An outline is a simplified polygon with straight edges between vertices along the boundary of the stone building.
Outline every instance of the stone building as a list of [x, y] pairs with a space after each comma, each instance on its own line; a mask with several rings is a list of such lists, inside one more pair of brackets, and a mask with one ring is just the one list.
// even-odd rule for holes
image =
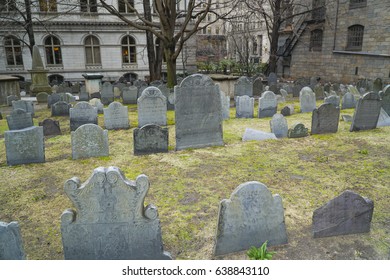
[[[384, 81], [390, 82], [390, 0], [300, 0], [307, 3], [299, 6], [309, 12], [294, 18], [292, 29], [288, 32], [283, 33], [281, 37], [282, 41], [279, 49], [278, 72], [280, 76], [296, 78], [303, 77], [318, 76], [327, 81], [337, 81], [345, 83], [353, 83], [361, 79], [369, 79], [374, 80], [379, 77]], [[295, 15], [300, 10], [294, 10]]]

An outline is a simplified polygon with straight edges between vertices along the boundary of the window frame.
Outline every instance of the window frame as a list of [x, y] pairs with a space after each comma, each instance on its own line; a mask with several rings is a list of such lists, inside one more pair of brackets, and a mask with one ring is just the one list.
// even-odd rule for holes
[[[46, 59], [46, 63], [48, 67], [63, 66], [62, 54], [61, 47], [61, 43], [58, 37], [54, 36], [55, 35], [51, 35], [47, 37], [46, 36], [44, 43], [45, 53]], [[53, 40], [57, 40], [59, 44], [54, 43], [58, 43]], [[50, 39], [49, 45], [48, 43], [47, 43], [49, 39]], [[49, 58], [53, 60], [49, 62]], [[58, 48], [58, 50], [55, 49]], [[52, 62], [54, 63], [49, 63]]]
[[45, 13], [50, 12], [54, 13], [58, 12], [57, 7], [57, 1], [55, 0], [39, 0], [38, 3], [39, 8], [39, 12], [41, 12]]
[[80, 0], [80, 12], [83, 13], [97, 13], [98, 11], [97, 0]]
[[355, 24], [356, 25], [349, 26], [347, 32], [347, 41], [346, 50], [349, 51], [362, 51], [364, 35], [364, 27], [363, 25]]
[[[6, 66], [9, 67], [23, 67], [24, 63], [23, 62], [23, 47], [20, 40], [17, 38], [13, 36], [6, 36], [4, 39], [4, 45], [6, 60]], [[12, 59], [12, 63], [8, 63], [10, 62], [9, 57], [13, 58]], [[8, 44], [9, 39], [11, 43], [12, 44]], [[19, 54], [17, 50], [15, 50], [19, 48]]]
[[[100, 66], [102, 65], [101, 58], [101, 54], [100, 41], [96, 36], [92, 35], [88, 35], [85, 39], [84, 41], [85, 57], [85, 62], [86, 66]], [[92, 61], [88, 61], [88, 57], [89, 57], [93, 60]], [[90, 56], [88, 56], [88, 51], [90, 51]], [[89, 43], [87, 41], [90, 39]]]
[[[125, 35], [121, 40], [121, 50], [122, 64], [125, 65], [136, 64], [137, 62], [137, 46], [136, 41], [134, 37], [130, 35]], [[125, 57], [128, 56], [128, 58], [126, 62]], [[123, 52], [127, 50], [127, 54], [124, 53], [126, 52]], [[126, 42], [123, 41], [126, 40]]]
[[323, 30], [321, 29], [315, 29], [311, 31], [310, 36], [310, 46], [309, 50], [311, 51], [320, 52], [322, 51], [323, 37]]
[[[118, 12], [121, 13], [129, 14], [130, 13], [135, 13], [132, 11], [128, 11], [128, 6], [124, 0], [118, 0]], [[132, 7], [134, 7], [134, 0], [127, 0]]]

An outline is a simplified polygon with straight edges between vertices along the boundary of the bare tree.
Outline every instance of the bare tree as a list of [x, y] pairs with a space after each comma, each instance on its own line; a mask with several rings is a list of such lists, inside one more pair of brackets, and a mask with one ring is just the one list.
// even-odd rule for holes
[[[128, 8], [135, 16], [134, 20], [119, 12], [115, 7], [111, 5], [105, 0], [100, 0], [100, 2], [109, 12], [136, 29], [143, 30], [151, 33], [160, 40], [162, 45], [167, 67], [167, 81], [168, 87], [172, 87], [177, 83], [176, 72], [176, 62], [186, 42], [196, 33], [201, 29], [212, 24], [220, 19], [228, 16], [234, 8], [236, 0], [222, 0], [218, 2], [209, 0], [202, 1], [196, 0], [167, 0], [153, 1], [153, 7], [156, 17], [149, 18], [140, 10], [128, 0], [123, 0], [126, 4]], [[201, 25], [209, 12], [215, 14], [214, 20]], [[216, 4], [220, 6], [216, 10]]]

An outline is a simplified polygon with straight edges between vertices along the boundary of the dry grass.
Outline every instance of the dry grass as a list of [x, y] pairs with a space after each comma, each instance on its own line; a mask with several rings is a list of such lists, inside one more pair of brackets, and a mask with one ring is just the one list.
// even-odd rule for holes
[[[68, 179], [77, 175], [83, 183], [92, 173], [93, 169], [99, 166], [118, 166], [131, 181], [139, 174], [146, 174], [152, 184], [145, 203], [154, 203], [158, 208], [165, 249], [171, 253], [175, 259], [212, 259], [219, 201], [228, 197], [237, 186], [246, 181], [259, 181], [268, 186], [272, 193], [282, 195], [285, 212], [285, 218], [289, 241], [287, 245], [272, 248], [276, 253], [273, 259], [389, 259], [390, 187], [390, 127], [351, 133], [348, 124], [340, 121], [339, 132], [335, 134], [310, 136], [305, 138], [242, 142], [241, 138], [246, 127], [269, 132], [269, 119], [232, 119], [224, 121], [224, 146], [187, 150], [175, 152], [174, 112], [168, 112], [170, 153], [134, 157], [132, 132], [137, 123], [137, 114], [135, 106], [131, 106], [129, 114], [132, 130], [109, 131], [110, 157], [72, 160], [68, 117], [58, 117], [64, 135], [45, 139], [46, 163], [7, 167], [3, 134], [7, 127], [5, 119], [0, 121], [0, 220], [5, 222], [19, 221], [28, 259], [63, 259], [60, 229], [60, 215], [65, 209], [74, 207], [63, 191], [63, 184]], [[311, 217], [314, 210], [347, 189], [352, 190], [373, 200], [375, 205], [371, 233], [316, 239], [311, 238]], [[289, 126], [298, 121], [311, 128], [311, 114], [305, 113], [287, 117]], [[35, 124], [50, 116], [49, 111], [41, 105], [36, 114]], [[246, 259], [245, 251], [223, 257], [225, 259]], [[343, 114], [352, 114], [354, 110], [342, 110]], [[103, 126], [103, 116], [99, 115], [99, 124]], [[298, 100], [290, 101], [298, 108]], [[235, 109], [231, 108], [231, 117], [235, 115]]]

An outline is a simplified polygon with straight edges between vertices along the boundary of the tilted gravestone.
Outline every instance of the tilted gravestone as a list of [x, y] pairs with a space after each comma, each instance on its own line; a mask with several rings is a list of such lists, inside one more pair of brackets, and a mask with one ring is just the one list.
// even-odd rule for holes
[[376, 128], [380, 112], [381, 106], [381, 102], [379, 94], [372, 92], [368, 92], [363, 97], [358, 100], [351, 125], [350, 130], [351, 131], [367, 130]]
[[229, 119], [230, 117], [230, 97], [226, 95], [223, 91], [220, 91], [221, 97], [222, 115], [223, 120]]
[[128, 107], [124, 106], [120, 103], [115, 101], [111, 103], [108, 107], [109, 108], [104, 108], [104, 124], [105, 128], [109, 130], [116, 129], [128, 129], [130, 128], [128, 112]]
[[49, 94], [45, 92], [39, 92], [41, 93], [37, 93], [36, 97], [38, 104], [47, 103]]
[[252, 246], [259, 247], [268, 240], [268, 246], [283, 244], [287, 244], [287, 236], [284, 219], [284, 213], [281, 196], [277, 195], [273, 195], [263, 183], [252, 181], [239, 185], [232, 193], [230, 199], [225, 199], [220, 202], [215, 246], [214, 251], [215, 255], [221, 255], [244, 250], [248, 250]]
[[39, 126], [42, 126], [43, 128], [43, 132], [44, 136], [50, 136], [59, 135], [63, 134], [61, 133], [59, 121], [54, 120], [50, 119], [46, 119], [41, 122], [39, 122]]
[[157, 208], [151, 204], [144, 206], [144, 200], [150, 186], [148, 177], [140, 174], [135, 181], [128, 180], [119, 168], [111, 166], [107, 168], [101, 167], [95, 169], [91, 177], [81, 185], [79, 178], [74, 177], [66, 182], [64, 188], [65, 192], [76, 208], [76, 210], [68, 209], [64, 211], [61, 217], [61, 233], [65, 259], [84, 260], [126, 260], [171, 259], [170, 253], [163, 251], [160, 221], [158, 217]]
[[277, 138], [282, 138], [287, 137], [288, 131], [288, 126], [286, 118], [281, 114], [274, 114], [271, 120], [270, 119], [270, 124], [271, 132], [274, 133]]
[[10, 95], [6, 97], [7, 101], [7, 105], [9, 106], [12, 106], [12, 101], [16, 101], [20, 100], [20, 97], [19, 97], [15, 95]]
[[112, 102], [114, 101], [114, 93], [112, 84], [110, 82], [106, 82], [102, 85], [101, 94], [101, 101], [104, 105], [108, 105]]
[[381, 108], [380, 113], [377, 124], [377, 127], [390, 126], [390, 117], [383, 108]]
[[176, 150], [190, 148], [194, 148], [223, 145], [222, 120], [222, 113], [219, 86], [214, 84], [210, 77], [200, 74], [194, 74], [185, 78], [180, 85], [175, 87], [175, 108]]
[[44, 128], [40, 127], [33, 126], [18, 130], [6, 131], [4, 132], [6, 151], [7, 165], [15, 165], [33, 163], [45, 163], [45, 155], [44, 140], [43, 129]]
[[355, 98], [353, 94], [349, 92], [346, 92], [343, 96], [341, 101], [342, 105], [341, 109], [344, 109], [355, 108], [356, 102], [355, 103]]
[[340, 195], [314, 211], [312, 221], [313, 219], [313, 235], [315, 238], [319, 237], [323, 237], [369, 232], [370, 230], [370, 225], [374, 208], [374, 203], [369, 199], [361, 196], [351, 191], [347, 190]]
[[281, 109], [281, 114], [284, 116], [289, 116], [293, 114], [294, 114], [295, 110], [294, 112], [294, 106], [290, 104], [291, 105], [287, 105]]
[[84, 84], [82, 87], [81, 85], [79, 96], [79, 101], [89, 101], [90, 97], [89, 98], [89, 93], [87, 92], [86, 87]]
[[163, 128], [157, 125], [152, 124], [146, 125], [140, 128], [136, 128], [133, 132], [134, 146], [134, 154], [139, 155], [157, 153], [164, 153], [168, 152], [168, 138], [169, 140], [168, 128]]
[[262, 131], [249, 128], [246, 128], [242, 138], [242, 141], [251, 141], [253, 140], [258, 141], [272, 139], [277, 139], [274, 133], [270, 133]]
[[389, 116], [390, 114], [390, 85], [387, 85], [380, 94], [380, 96], [382, 100], [382, 107]]
[[96, 157], [109, 156], [108, 131], [103, 129], [95, 124], [84, 124], [71, 133], [72, 157], [74, 159], [80, 159], [85, 158]]
[[134, 86], [129, 86], [131, 87], [124, 87], [122, 90], [122, 94], [123, 104], [137, 104], [137, 100], [138, 88]]
[[6, 117], [9, 130], [17, 130], [33, 126], [33, 119], [30, 113], [22, 109], [16, 109], [11, 112], [11, 114]]
[[323, 103], [325, 104], [320, 105], [318, 109], [314, 109], [312, 115], [311, 134], [317, 134], [336, 133], [338, 129], [339, 120], [340, 116], [340, 108], [336, 107], [332, 104], [328, 103]]
[[253, 96], [253, 88], [252, 84], [248, 78], [249, 77], [243, 76], [239, 78], [234, 85], [234, 95], [235, 97], [240, 96]]
[[292, 127], [288, 129], [288, 138], [297, 138], [304, 137], [308, 136], [308, 129], [304, 126], [305, 125], [301, 123], [297, 123], [292, 126]]
[[100, 99], [95, 98], [91, 98], [93, 99], [89, 100], [89, 104], [93, 106], [93, 107], [97, 109], [98, 114], [100, 114], [104, 113], [104, 106], [101, 102]]
[[154, 124], [158, 125], [163, 126], [167, 125], [167, 116], [166, 118], [167, 110], [166, 99], [159, 89], [155, 87], [147, 87], [142, 93], [137, 102], [138, 112], [138, 127], [141, 127], [147, 124]]
[[18, 222], [13, 222], [7, 223], [0, 221], [0, 260], [24, 260], [25, 256], [21, 234]]
[[83, 101], [82, 101], [78, 103], [77, 103], [74, 108], [70, 108], [70, 127], [71, 131], [75, 131], [76, 129], [82, 125], [87, 124], [98, 124], [97, 108], [94, 107], [87, 102]]
[[268, 117], [272, 117], [277, 111], [277, 100], [275, 94], [271, 91], [265, 91], [261, 96], [259, 99], [259, 103], [258, 116], [260, 118]]
[[316, 98], [314, 93], [311, 89], [310, 87], [304, 87], [300, 92], [299, 96], [301, 112], [303, 113], [308, 112], [312, 112], [316, 107]]
[[254, 114], [254, 99], [253, 97], [245, 96], [237, 96], [236, 99], [236, 118], [253, 118]]
[[57, 102], [51, 106], [51, 116], [69, 116], [69, 112], [71, 107], [71, 104], [70, 104], [65, 101], [59, 101]]
[[26, 111], [27, 112], [31, 113], [32, 117], [34, 117], [34, 111], [35, 113], [33, 102], [31, 101], [21, 100], [17, 100], [19, 101], [12, 101], [12, 106], [13, 110], [18, 109], [22, 109]]
[[334, 105], [335, 107], [339, 107], [340, 105], [340, 97], [335, 95], [330, 95], [332, 96], [325, 97], [324, 100], [324, 104], [328, 104], [327, 103]]

